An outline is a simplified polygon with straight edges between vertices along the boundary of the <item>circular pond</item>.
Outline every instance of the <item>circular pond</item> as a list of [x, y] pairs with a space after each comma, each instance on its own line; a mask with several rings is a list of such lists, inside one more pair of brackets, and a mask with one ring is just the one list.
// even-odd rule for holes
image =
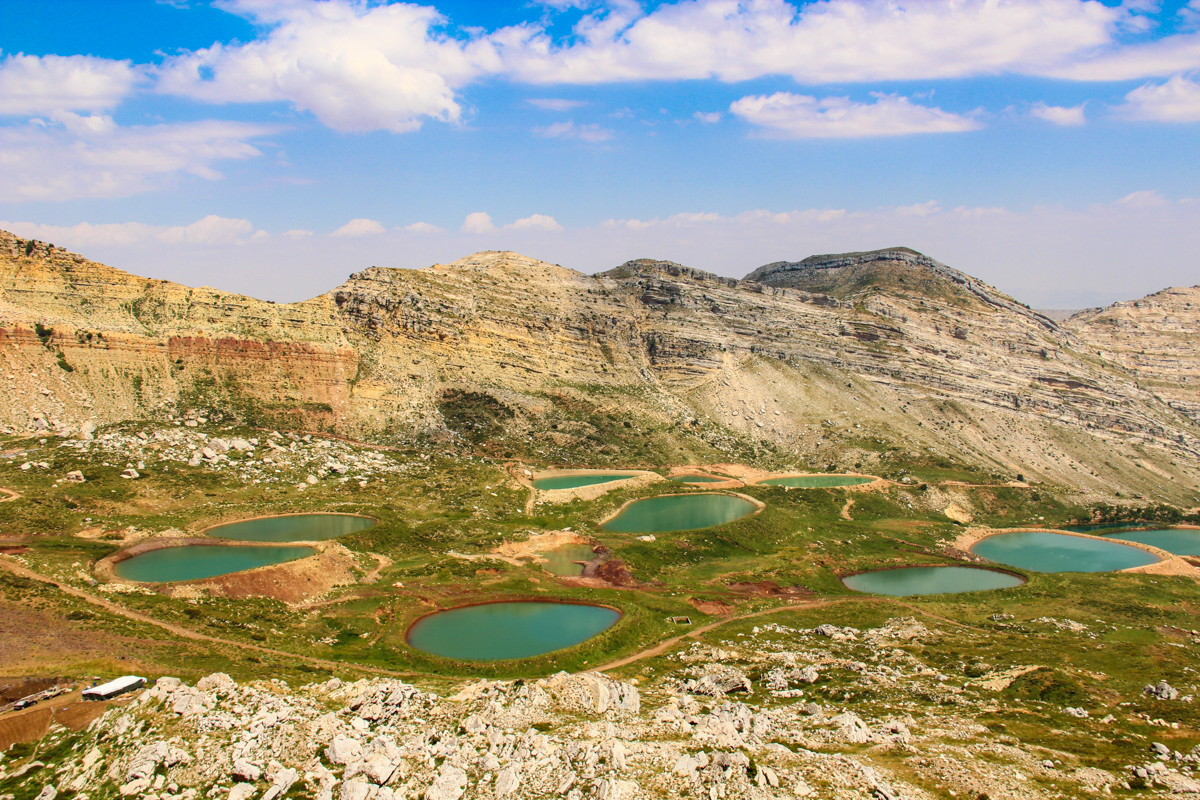
[[436, 655], [453, 659], [491, 661], [528, 658], [572, 646], [588, 639], [611, 627], [622, 616], [618, 610], [602, 606], [546, 601], [500, 602], [462, 607], [434, 613], [417, 620], [410, 628], [406, 638], [411, 647]]
[[215, 526], [204, 531], [208, 536], [233, 540], [282, 542], [301, 541], [317, 541], [339, 537], [375, 526], [377, 521], [367, 517], [345, 514], [298, 514], [258, 518]]
[[873, 482], [875, 478], [862, 476], [840, 475], [803, 475], [774, 478], [758, 481], [763, 485], [771, 485], [792, 488], [827, 488], [862, 485]]
[[532, 482], [535, 488], [545, 490], [570, 489], [599, 484], [636, 477], [635, 475], [625, 474], [595, 473], [586, 474], [554, 475], [536, 479]]
[[114, 573], [119, 578], [142, 582], [170, 582], [196, 580], [304, 558], [316, 552], [315, 548], [300, 546], [267, 546], [188, 545], [150, 550], [114, 564]]
[[1104, 534], [1109, 538], [1140, 543], [1156, 547], [1176, 555], [1195, 556], [1200, 555], [1200, 530], [1190, 529], [1160, 529], [1158, 530], [1143, 530], [1129, 531], [1118, 534]]
[[728, 482], [734, 479], [726, 477], [721, 477], [703, 474], [682, 474], [673, 476], [668, 479], [675, 482], [693, 484], [716, 483]]
[[989, 569], [955, 566], [935, 566], [931, 567], [908, 567], [860, 573], [842, 578], [843, 584], [855, 591], [896, 596], [926, 595], [980, 591], [1015, 587], [1024, 583], [1024, 579], [1014, 574]]
[[1149, 552], [1132, 546], [1104, 540], [1051, 532], [1012, 532], [988, 536], [970, 547], [971, 552], [997, 563], [1040, 572], [1103, 572], [1121, 570], [1156, 563], [1160, 559]]
[[726, 524], [754, 513], [756, 505], [750, 501], [733, 495], [710, 493], [668, 495], [637, 500], [624, 507], [615, 517], [601, 524], [603, 530], [614, 532], [656, 533], [697, 529]]

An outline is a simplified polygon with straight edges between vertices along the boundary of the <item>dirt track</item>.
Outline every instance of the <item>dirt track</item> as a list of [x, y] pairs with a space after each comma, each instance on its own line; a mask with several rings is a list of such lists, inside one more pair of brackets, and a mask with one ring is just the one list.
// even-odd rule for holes
[[250, 651], [289, 658], [330, 669], [348, 669], [377, 674], [401, 677], [411, 676], [416, 673], [395, 671], [347, 662], [332, 661], [203, 634], [175, 625], [123, 607], [97, 596], [58, 582], [15, 563], [8, 558], [0, 557], [0, 567], [20, 576], [53, 586], [63, 592], [83, 600], [108, 612], [139, 622], [157, 627], [185, 639], [215, 643]]

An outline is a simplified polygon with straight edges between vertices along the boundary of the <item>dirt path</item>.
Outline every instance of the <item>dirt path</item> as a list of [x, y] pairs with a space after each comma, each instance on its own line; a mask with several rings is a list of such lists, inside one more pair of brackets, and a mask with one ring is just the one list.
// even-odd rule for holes
[[409, 677], [420, 673], [395, 671], [348, 662], [332, 661], [208, 635], [175, 625], [123, 607], [105, 599], [54, 580], [26, 568], [8, 558], [0, 557], [0, 567], [19, 576], [53, 586], [61, 591], [112, 613], [134, 621], [154, 626], [185, 639], [224, 645], [248, 651], [284, 657], [331, 669], [341, 668], [397, 677]]
[[377, 560], [377, 565], [371, 570], [365, 574], [360, 583], [372, 584], [376, 582], [382, 570], [387, 567], [391, 566], [394, 562], [389, 557], [374, 553], [367, 553]]
[[846, 520], [853, 521], [853, 519], [850, 515], [850, 510], [855, 502], [853, 498], [848, 498], [846, 503], [841, 510], [841, 517]]
[[845, 603], [861, 602], [894, 604], [925, 617], [981, 633], [987, 633], [987, 631], [932, 613], [918, 607], [889, 598], [875, 597], [847, 597], [835, 599], [820, 599], [766, 609], [739, 616], [723, 618], [685, 633], [665, 640], [643, 651], [607, 663], [587, 671], [592, 672], [604, 672], [662, 654], [685, 639], [699, 639], [702, 634], [728, 623], [777, 613], [796, 611], [805, 611]]
[[728, 623], [781, 612], [811, 609], [845, 601], [816, 600], [797, 604], [766, 609], [740, 616], [724, 618], [663, 641], [643, 651], [604, 664], [588, 671], [593, 672], [602, 672], [624, 666], [634, 662], [659, 655], [687, 638], [698, 639], [702, 634]]
[[6, 497], [0, 498], [0, 502], [10, 502], [20, 498], [22, 495], [13, 490], [5, 488], [0, 488], [0, 493], [3, 493]]

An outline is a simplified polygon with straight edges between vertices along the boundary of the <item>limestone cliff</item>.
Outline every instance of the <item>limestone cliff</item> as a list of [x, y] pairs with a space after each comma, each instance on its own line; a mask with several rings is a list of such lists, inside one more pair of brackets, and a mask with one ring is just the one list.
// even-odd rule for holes
[[[1186, 303], [1168, 314], [1113, 309], [1059, 325], [976, 279], [905, 248], [767, 264], [740, 282], [663, 261], [637, 260], [593, 277], [507, 252], [487, 252], [423, 270], [366, 269], [325, 295], [297, 304], [280, 304], [136, 277], [51, 246], [0, 233], [0, 348], [6, 369], [0, 423], [21, 430], [173, 414], [192, 408], [223, 408], [227, 413], [386, 441], [408, 440], [444, 429], [443, 402], [447, 391], [486, 393], [512, 412], [510, 426], [535, 432], [555, 396], [587, 397], [701, 435], [721, 430], [771, 444], [811, 463], [869, 467], [884, 452], [963, 459], [1007, 475], [1026, 473], [1099, 495], [1120, 489], [1192, 503], [1199, 482], [1200, 428], [1197, 424], [1195, 314]], [[1136, 343], [1149, 337], [1158, 342], [1147, 356]]]

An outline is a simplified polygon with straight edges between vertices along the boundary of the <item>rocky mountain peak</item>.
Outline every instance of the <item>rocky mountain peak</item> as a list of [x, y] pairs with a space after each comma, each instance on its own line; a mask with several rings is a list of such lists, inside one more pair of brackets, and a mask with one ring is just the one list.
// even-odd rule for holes
[[668, 281], [683, 281], [697, 284], [710, 283], [732, 288], [738, 285], [737, 279], [727, 278], [705, 271], [684, 266], [675, 262], [655, 259], [634, 259], [610, 270], [596, 274], [597, 278], [605, 278], [625, 282], [641, 280]]

